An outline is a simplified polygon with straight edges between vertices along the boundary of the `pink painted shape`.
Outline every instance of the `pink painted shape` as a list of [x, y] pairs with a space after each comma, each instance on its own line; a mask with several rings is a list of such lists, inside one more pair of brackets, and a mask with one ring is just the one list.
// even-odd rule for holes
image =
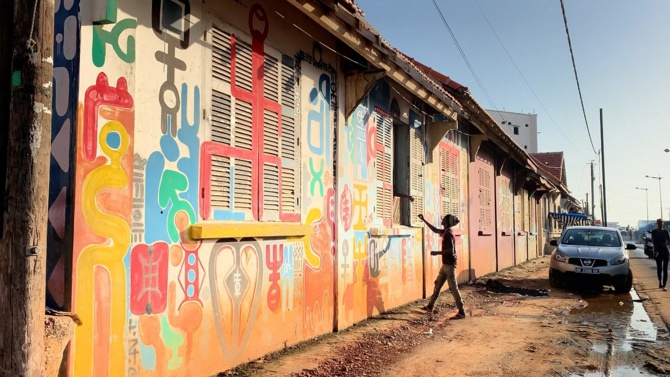
[[63, 187], [59, 195], [49, 209], [48, 213], [48, 217], [55, 231], [59, 238], [63, 239], [64, 235], [65, 220], [65, 216], [66, 198], [67, 188]]
[[47, 284], [48, 286], [48, 290], [58, 305], [62, 307], [64, 303], [64, 263], [62, 255], [59, 259], [50, 276]]
[[67, 173], [69, 170], [70, 137], [70, 132], [71, 128], [69, 119], [66, 119], [61, 129], [52, 142], [51, 153], [54, 158], [58, 164], [62, 171]]

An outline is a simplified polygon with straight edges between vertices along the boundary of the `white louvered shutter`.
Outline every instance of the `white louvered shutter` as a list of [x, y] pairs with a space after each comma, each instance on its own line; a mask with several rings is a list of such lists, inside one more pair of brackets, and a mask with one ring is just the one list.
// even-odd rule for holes
[[[225, 154], [213, 154], [212, 159], [211, 186], [211, 205], [213, 210], [230, 210], [243, 213], [247, 216], [252, 216], [252, 161], [250, 157], [253, 147], [252, 104], [234, 98], [231, 93], [232, 77], [232, 34], [218, 27], [212, 27], [212, 59], [211, 124], [209, 140], [232, 148], [233, 152]], [[251, 90], [251, 46], [236, 35], [236, 43], [236, 85], [246, 90]], [[240, 158], [243, 154], [248, 158]]]
[[423, 163], [424, 157], [423, 138], [423, 134], [419, 129], [411, 127], [409, 132], [410, 140], [410, 195], [415, 199], [411, 202], [410, 209], [411, 224], [414, 225], [420, 226], [421, 222], [418, 218], [419, 215], [424, 213], [424, 184]]
[[294, 59], [287, 55], [282, 55], [280, 68], [280, 101], [282, 108], [282, 130], [280, 154], [282, 165], [281, 190], [281, 210], [282, 214], [293, 215], [299, 221], [300, 208], [299, 204], [300, 192], [300, 157], [299, 123], [295, 106], [300, 101], [296, 97], [299, 92], [295, 78], [295, 63]]
[[376, 138], [376, 206], [375, 210], [377, 219], [381, 221], [384, 225], [391, 225], [392, 200], [393, 196], [392, 191], [392, 178], [393, 174], [392, 167], [392, 118], [380, 109], [375, 108], [376, 117], [376, 129], [377, 133]]
[[265, 51], [264, 76], [264, 97], [270, 101], [278, 110], [264, 110], [263, 144], [263, 188], [262, 192], [263, 212], [262, 220], [271, 221], [299, 221], [299, 167], [300, 163], [299, 144], [295, 107], [296, 99], [296, 83], [294, 69], [295, 64], [292, 58], [266, 46]]
[[439, 152], [440, 170], [440, 193], [441, 213], [441, 217], [442, 217], [449, 213], [451, 204], [451, 178], [449, 174], [450, 164], [450, 154], [448, 150], [444, 148], [440, 148]]
[[[211, 66], [211, 123], [209, 141], [222, 145], [212, 155], [212, 163], [210, 203], [213, 210], [231, 211], [244, 214], [244, 218], [265, 221], [300, 221], [299, 195], [300, 171], [299, 124], [295, 107], [298, 102], [294, 69], [294, 60], [266, 45], [262, 72], [264, 101], [262, 110], [253, 108], [251, 103], [235, 97], [234, 93], [251, 93], [254, 76], [262, 77], [253, 72], [252, 49], [249, 36], [243, 33], [228, 31], [235, 29], [225, 26], [213, 26], [211, 34], [212, 45]], [[253, 113], [261, 111], [263, 116], [263, 124], [253, 124]], [[258, 179], [254, 181], [251, 176], [255, 168], [258, 172]]]
[[450, 195], [450, 207], [449, 211], [452, 215], [456, 216], [460, 216], [460, 176], [459, 172], [460, 158], [460, 154], [457, 149], [452, 147], [449, 152], [449, 175], [451, 183], [449, 197]]

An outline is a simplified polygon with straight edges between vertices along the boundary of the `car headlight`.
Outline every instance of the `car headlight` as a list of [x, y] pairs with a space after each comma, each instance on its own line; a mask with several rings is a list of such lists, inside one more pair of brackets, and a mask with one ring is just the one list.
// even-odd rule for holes
[[627, 258], [626, 255], [622, 254], [610, 260], [610, 265], [620, 265], [626, 262]]
[[569, 261], [569, 257], [568, 257], [557, 252], [554, 254], [554, 258], [558, 261], [561, 262], [566, 263]]

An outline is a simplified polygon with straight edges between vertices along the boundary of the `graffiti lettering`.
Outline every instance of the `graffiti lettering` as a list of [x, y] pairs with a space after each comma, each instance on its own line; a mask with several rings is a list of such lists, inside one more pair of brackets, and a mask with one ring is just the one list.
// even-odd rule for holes
[[294, 282], [294, 244], [288, 244], [283, 247], [283, 262], [279, 271], [279, 277], [282, 283], [280, 297], [283, 310], [289, 310], [293, 309], [293, 293], [295, 285]]
[[368, 135], [367, 124], [367, 108], [359, 104], [351, 119], [354, 120], [354, 130], [352, 150], [352, 159], [354, 162], [354, 180], [367, 180], [368, 174], [368, 152], [367, 139]]
[[105, 30], [103, 25], [93, 25], [93, 39], [92, 54], [93, 62], [96, 67], [103, 67], [105, 63], [107, 44], [110, 44], [119, 58], [126, 63], [133, 63], [135, 60], [135, 39], [134, 35], [128, 35], [126, 42], [126, 49], [124, 52], [120, 46], [119, 41], [121, 34], [130, 29], [134, 30], [137, 26], [137, 21], [134, 19], [125, 19], [115, 24], [110, 31]]
[[139, 243], [143, 242], [144, 232], [144, 204], [145, 200], [144, 196], [145, 192], [145, 167], [148, 160], [140, 158], [139, 154], [135, 154], [133, 168], [133, 207], [131, 229], [132, 239], [131, 243]]
[[224, 357], [235, 359], [243, 352], [251, 334], [252, 327], [259, 309], [262, 280], [262, 275], [263, 260], [260, 245], [254, 239], [244, 238], [240, 240], [223, 239], [216, 242], [211, 253], [209, 264], [210, 287], [212, 291], [212, 302], [217, 334]]
[[77, 43], [79, 27], [78, 22], [79, 0], [71, 0], [71, 7], [60, 6], [56, 7], [54, 18], [53, 63], [54, 69], [52, 108], [56, 110], [52, 113], [51, 146], [51, 157], [49, 175], [48, 220], [47, 227], [46, 302], [49, 307], [62, 308], [65, 303], [65, 260], [63, 251], [68, 247], [64, 242], [66, 232], [70, 233], [66, 224], [72, 223], [72, 196], [71, 183], [74, 175], [71, 140], [74, 121], [78, 100], [78, 81], [74, 79], [79, 76], [79, 63]]
[[[161, 150], [151, 154], [147, 162], [146, 205], [146, 222], [166, 225], [147, 228], [146, 237], [147, 242], [166, 241], [179, 242], [180, 236], [175, 221], [178, 212], [183, 211], [187, 214], [191, 223], [196, 222], [197, 185], [197, 163], [199, 155], [199, 141], [197, 133], [200, 125], [198, 116], [194, 116], [194, 121], [192, 125], [188, 122], [188, 88], [185, 83], [182, 87], [182, 96], [184, 107], [182, 114], [182, 124], [176, 139], [169, 135], [163, 135], [160, 140]], [[194, 114], [200, 111], [200, 92], [197, 85], [194, 89]], [[188, 156], [180, 156], [180, 150], [178, 141], [187, 147]], [[178, 169], [166, 169], [166, 162], [175, 163]]]
[[161, 313], [165, 310], [167, 305], [168, 259], [168, 244], [163, 242], [159, 242], [152, 245], [146, 245], [144, 244], [135, 246], [131, 252], [130, 261], [131, 282], [130, 299], [130, 309], [132, 313], [137, 315], [148, 314], [157, 314]]
[[178, 122], [177, 115], [180, 108], [180, 96], [175, 81], [176, 70], [186, 71], [187, 67], [185, 62], [176, 57], [176, 50], [188, 47], [190, 32], [190, 28], [186, 21], [190, 13], [190, 2], [186, 0], [152, 0], [152, 26], [155, 33], [165, 44], [165, 49], [156, 51], [155, 57], [158, 62], [162, 63], [167, 74], [166, 80], [161, 86], [159, 94], [159, 101], [161, 108], [161, 130], [164, 135], [170, 132], [173, 137], [177, 137]]
[[128, 340], [127, 359], [128, 363], [127, 376], [137, 376], [138, 372], [138, 357], [140, 354], [139, 349], [138, 351], [139, 345], [137, 323], [132, 317], [128, 321]]
[[315, 190], [318, 184], [319, 192], [319, 196], [324, 197], [324, 184], [322, 178], [325, 169], [323, 160], [320, 161], [320, 165], [319, 170], [315, 170], [313, 163], [314, 163], [314, 159], [310, 157], [309, 162], [309, 168], [312, 178], [310, 182], [310, 193], [313, 197], [315, 194]]
[[281, 291], [278, 282], [281, 277], [279, 271], [284, 262], [284, 245], [266, 245], [266, 265], [271, 272], [269, 277], [270, 285], [267, 298], [268, 306], [272, 312], [277, 310], [281, 301]]
[[346, 183], [340, 196], [340, 219], [342, 223], [343, 228], [345, 232], [351, 228], [352, 224], [353, 217], [352, 196], [351, 191]]
[[[117, 360], [125, 354], [123, 342], [117, 341], [109, 343], [109, 350], [94, 348], [94, 340], [99, 337], [104, 339], [103, 334], [119, 336], [123, 333], [126, 316], [126, 272], [123, 260], [130, 243], [130, 225], [132, 188], [129, 184], [131, 174], [124, 169], [132, 169], [132, 147], [129, 135], [133, 133], [132, 115], [109, 111], [102, 114], [110, 117], [114, 114], [118, 114], [125, 124], [112, 119], [103, 126], [99, 136], [100, 147], [108, 163], [92, 168], [89, 173], [84, 169], [79, 173], [87, 179], [81, 179], [82, 213], [79, 221], [86, 225], [93, 233], [103, 237], [107, 241], [99, 243], [92, 242], [84, 247], [85, 239], [80, 240], [76, 247], [82, 247], [77, 260], [76, 274], [75, 309], [84, 323], [78, 327], [73, 346], [78, 352], [74, 367], [75, 375], [90, 375], [94, 368], [94, 360], [109, 364], [109, 375], [121, 375], [126, 364]], [[117, 192], [115, 203], [118, 207], [117, 214], [110, 214], [98, 205], [99, 200], [110, 197], [103, 194], [110, 190]], [[96, 310], [109, 314], [109, 330], [94, 326], [94, 319]], [[103, 266], [108, 278], [99, 279], [96, 273], [97, 266]], [[107, 295], [97, 295], [93, 292], [108, 291]], [[84, 149], [88, 140], [81, 140]], [[105, 332], [96, 336], [97, 331]], [[104, 281], [110, 286], [104, 287]], [[91, 119], [84, 119], [85, 124]]]
[[99, 73], [96, 80], [96, 84], [88, 88], [85, 94], [84, 124], [83, 147], [84, 157], [89, 161], [93, 161], [94, 157], [97, 152], [98, 120], [99, 110], [101, 106], [106, 105], [120, 108], [129, 109], [133, 107], [133, 100], [131, 96], [128, 92], [127, 82], [125, 78], [121, 77], [118, 79], [116, 87], [110, 87], [106, 73]]
[[368, 215], [368, 196], [367, 185], [363, 184], [354, 184], [353, 217], [356, 221], [353, 226], [354, 230], [361, 231], [366, 231], [367, 229], [365, 222], [364, 223], [365, 219]]

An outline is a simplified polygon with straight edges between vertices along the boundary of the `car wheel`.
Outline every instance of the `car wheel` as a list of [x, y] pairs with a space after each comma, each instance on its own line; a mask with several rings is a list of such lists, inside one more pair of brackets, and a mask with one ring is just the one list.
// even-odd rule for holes
[[559, 288], [563, 285], [561, 283], [555, 275], [557, 275], [556, 274], [553, 269], [550, 268], [549, 271], [549, 282], [551, 287], [554, 288]]
[[631, 270], [629, 270], [628, 274], [625, 281], [622, 284], [618, 284], [614, 286], [616, 293], [628, 293], [632, 289], [633, 283], [633, 274]]

